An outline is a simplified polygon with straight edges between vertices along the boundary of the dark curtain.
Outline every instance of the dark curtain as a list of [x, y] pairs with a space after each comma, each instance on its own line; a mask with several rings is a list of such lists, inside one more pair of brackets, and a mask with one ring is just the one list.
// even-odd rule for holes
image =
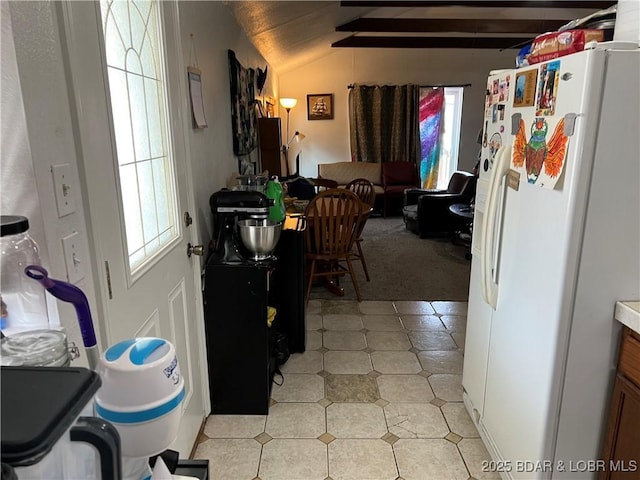
[[378, 86], [354, 85], [349, 94], [349, 106], [351, 153], [353, 161], [372, 162], [408, 161], [418, 164], [420, 159], [419, 110], [419, 86], [410, 84], [397, 86]]

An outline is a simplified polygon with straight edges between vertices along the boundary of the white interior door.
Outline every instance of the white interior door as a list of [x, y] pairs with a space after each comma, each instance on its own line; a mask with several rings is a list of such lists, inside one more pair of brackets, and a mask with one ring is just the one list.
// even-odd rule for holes
[[172, 448], [179, 450], [183, 458], [189, 455], [208, 407], [208, 392], [198, 257], [187, 257], [187, 247], [196, 237], [195, 226], [184, 221], [184, 213], [193, 207], [185, 131], [185, 73], [181, 59], [177, 7], [174, 2], [141, 1], [131, 2], [104, 0], [100, 2], [68, 2], [62, 7], [70, 69], [78, 116], [79, 139], [89, 205], [103, 312], [100, 324], [104, 347], [124, 339], [140, 336], [155, 336], [167, 339], [175, 345], [186, 389], [180, 433]]

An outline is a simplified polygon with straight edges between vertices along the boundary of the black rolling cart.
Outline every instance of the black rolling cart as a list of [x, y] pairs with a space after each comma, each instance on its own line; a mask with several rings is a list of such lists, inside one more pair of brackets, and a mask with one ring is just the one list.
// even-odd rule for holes
[[205, 266], [205, 327], [209, 373], [211, 408], [213, 414], [268, 414], [272, 379], [275, 368], [275, 362], [270, 353], [270, 329], [267, 324], [268, 291], [273, 262], [252, 265], [248, 264], [225, 265], [212, 263]]

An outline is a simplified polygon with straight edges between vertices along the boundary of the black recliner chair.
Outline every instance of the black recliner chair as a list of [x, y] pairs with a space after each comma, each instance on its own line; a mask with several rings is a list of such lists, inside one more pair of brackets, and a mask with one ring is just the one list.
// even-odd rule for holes
[[429, 236], [448, 235], [465, 228], [465, 222], [469, 221], [456, 216], [450, 212], [449, 207], [455, 203], [469, 204], [475, 195], [476, 185], [476, 178], [472, 173], [457, 170], [450, 179], [447, 190], [406, 189], [404, 193], [404, 200], [403, 215], [406, 228], [418, 234], [422, 239]]

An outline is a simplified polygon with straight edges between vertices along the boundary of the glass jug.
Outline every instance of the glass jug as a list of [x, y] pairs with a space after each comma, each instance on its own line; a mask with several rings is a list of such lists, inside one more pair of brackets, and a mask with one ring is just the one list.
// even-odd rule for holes
[[29, 223], [27, 218], [22, 216], [1, 215], [0, 291], [1, 311], [0, 328], [5, 335], [9, 335], [22, 331], [50, 328], [44, 287], [26, 276], [24, 270], [27, 265], [41, 264], [37, 244], [28, 233]]

